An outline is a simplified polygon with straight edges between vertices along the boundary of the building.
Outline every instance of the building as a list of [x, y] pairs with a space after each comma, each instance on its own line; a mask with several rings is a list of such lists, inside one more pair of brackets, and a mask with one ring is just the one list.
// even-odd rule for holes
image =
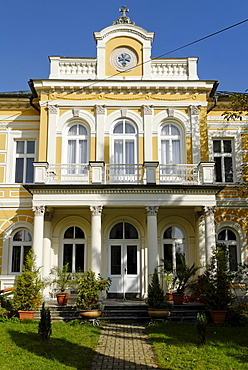
[[117, 21], [94, 35], [97, 52], [97, 58], [84, 58], [50, 57], [50, 74], [48, 79], [29, 80], [30, 91], [0, 94], [0, 290], [12, 286], [16, 275], [20, 273], [26, 253], [33, 246], [38, 266], [42, 266], [42, 276], [47, 276], [52, 267], [68, 263], [72, 272], [89, 269], [113, 279], [109, 296], [124, 295], [146, 296], [149, 276], [162, 261], [172, 270], [181, 259], [204, 266], [209, 260], [216, 239], [229, 246], [230, 269], [235, 269], [238, 263], [247, 261], [247, 203], [242, 171], [248, 156], [247, 121], [225, 121], [222, 114], [230, 105], [227, 94], [216, 92], [218, 81], [200, 80], [197, 73], [197, 58], [151, 59], [151, 51], [154, 34], [134, 24], [127, 15], [127, 10], [124, 6]]

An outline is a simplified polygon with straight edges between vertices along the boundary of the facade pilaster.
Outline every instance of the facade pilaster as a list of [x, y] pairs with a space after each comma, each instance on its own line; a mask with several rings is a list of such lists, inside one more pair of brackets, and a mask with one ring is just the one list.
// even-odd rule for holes
[[190, 116], [191, 122], [192, 142], [192, 148], [193, 164], [198, 164], [200, 161], [201, 160], [200, 155], [200, 130], [199, 119], [200, 107], [196, 106], [190, 106]]
[[54, 105], [48, 105], [48, 139], [47, 156], [47, 160], [49, 164], [54, 164], [56, 163], [55, 159], [56, 153], [55, 154], [56, 149], [56, 145], [55, 145], [54, 141], [56, 137], [56, 130], [58, 115], [59, 109]]
[[104, 161], [104, 126], [105, 122], [106, 110], [105, 105], [95, 105], [95, 109], [96, 127], [96, 161]]
[[215, 207], [204, 206], [203, 209], [204, 209], [205, 223], [205, 250], [206, 260], [206, 264], [209, 264], [212, 253], [212, 251], [215, 247], [216, 243], [215, 242], [215, 230], [214, 217]]
[[[43, 247], [44, 227], [44, 223], [45, 207], [46, 206], [43, 205], [39, 206], [33, 206], [34, 216], [34, 227], [33, 244], [33, 248], [36, 258], [36, 263], [37, 267], [42, 267], [43, 265]], [[44, 276], [43, 271], [43, 267], [41, 271], [42, 272], [42, 276]]]
[[153, 111], [153, 106], [151, 105], [143, 105], [143, 111], [144, 131], [144, 161], [152, 161], [152, 131]]
[[158, 244], [157, 229], [157, 215], [159, 207], [157, 206], [148, 206], [147, 208], [146, 206], [147, 216], [147, 233], [148, 255], [148, 276], [151, 276], [154, 272], [154, 268], [158, 268], [159, 262]]
[[101, 206], [90, 206], [91, 216], [91, 247], [92, 245], [91, 252], [91, 265], [92, 271], [93, 271], [97, 274], [101, 272], [101, 247], [102, 243], [101, 230], [101, 218], [103, 206], [99, 205]]

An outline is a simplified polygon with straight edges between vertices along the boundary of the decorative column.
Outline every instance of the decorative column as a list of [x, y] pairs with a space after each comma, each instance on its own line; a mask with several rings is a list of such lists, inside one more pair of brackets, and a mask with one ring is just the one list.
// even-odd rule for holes
[[149, 105], [143, 105], [143, 111], [144, 131], [144, 161], [152, 161], [152, 130], [153, 112], [153, 107], [152, 105], [148, 106]]
[[[43, 243], [44, 225], [44, 221], [45, 207], [46, 206], [43, 205], [39, 206], [33, 206], [34, 216], [34, 227], [33, 244], [33, 248], [36, 258], [36, 263], [37, 267], [42, 267], [43, 265]], [[43, 275], [43, 270], [42, 272], [42, 277]]]
[[150, 279], [150, 275], [154, 273], [154, 268], [158, 268], [159, 262], [158, 244], [157, 231], [157, 215], [159, 207], [157, 206], [148, 206], [147, 208], [146, 206], [147, 216], [147, 233], [148, 255], [148, 269], [149, 281]]
[[95, 105], [95, 109], [96, 129], [96, 161], [104, 161], [104, 130], [105, 116], [106, 110], [105, 105]]
[[[44, 229], [43, 250], [43, 277], [48, 277], [52, 266], [51, 264], [51, 260], [52, 240], [51, 242], [52, 234], [52, 230], [51, 223], [53, 216], [54, 213], [52, 208], [48, 208], [46, 207], [44, 218]], [[49, 286], [45, 287], [45, 288], [43, 293], [45, 297], [49, 297]]]
[[198, 249], [197, 253], [198, 257], [197, 265], [202, 266], [200, 270], [199, 274], [202, 274], [206, 268], [202, 267], [206, 265], [205, 240], [205, 218], [203, 213], [202, 210], [198, 210], [196, 211], [195, 212], [195, 216], [197, 227], [197, 231]]
[[215, 207], [211, 206], [204, 206], [203, 209], [204, 209], [205, 223], [205, 248], [206, 260], [206, 264], [209, 264], [212, 253], [212, 251], [215, 247], [216, 246], [215, 239], [215, 230], [214, 217]]
[[190, 111], [191, 125], [192, 139], [193, 137], [192, 144], [192, 150], [193, 160], [193, 164], [198, 164], [200, 161], [200, 130], [199, 119], [200, 107], [196, 106], [190, 106]]
[[102, 238], [101, 233], [101, 217], [103, 206], [90, 206], [91, 216], [92, 214], [91, 223], [91, 243], [92, 247], [91, 251], [92, 251], [91, 265], [92, 271], [93, 271], [97, 274], [100, 273], [101, 269], [101, 242]]
[[49, 103], [48, 108], [48, 134], [47, 153], [47, 160], [49, 164], [54, 164], [56, 163], [55, 156], [56, 150], [56, 146], [54, 142], [55, 139], [56, 141], [56, 131], [57, 121], [59, 109], [54, 105], [50, 105]]

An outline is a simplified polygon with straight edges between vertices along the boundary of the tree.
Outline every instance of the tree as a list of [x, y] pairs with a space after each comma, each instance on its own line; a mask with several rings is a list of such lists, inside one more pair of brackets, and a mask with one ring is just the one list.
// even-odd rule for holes
[[237, 119], [241, 119], [242, 115], [248, 115], [248, 94], [246, 93], [234, 93], [236, 94], [232, 94], [229, 96], [231, 103], [231, 111], [225, 111], [223, 114], [224, 118], [228, 120], [233, 119], [233, 120]]

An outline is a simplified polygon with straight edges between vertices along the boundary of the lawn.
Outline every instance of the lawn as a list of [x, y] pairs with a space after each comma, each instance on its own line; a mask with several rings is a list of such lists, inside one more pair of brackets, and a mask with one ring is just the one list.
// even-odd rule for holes
[[183, 369], [206, 370], [227, 370], [231, 369], [240, 370], [248, 369], [248, 326], [237, 327], [225, 326], [221, 324], [216, 324], [208, 325], [207, 332], [207, 344], [203, 346], [199, 345], [196, 329], [196, 325], [169, 322], [164, 324], [155, 324], [148, 327], [146, 331], [153, 346], [158, 359], [159, 366], [166, 370]]
[[44, 342], [38, 333], [38, 323], [33, 321], [28, 323], [22, 323], [0, 322], [0, 370], [14, 370], [39, 369], [37, 370], [77, 369], [84, 370], [89, 369], [91, 361], [94, 355], [94, 350], [96, 346], [100, 331], [100, 329], [89, 324], [82, 324], [71, 325], [68, 323], [53, 323], [52, 328], [53, 332], [48, 342]]

